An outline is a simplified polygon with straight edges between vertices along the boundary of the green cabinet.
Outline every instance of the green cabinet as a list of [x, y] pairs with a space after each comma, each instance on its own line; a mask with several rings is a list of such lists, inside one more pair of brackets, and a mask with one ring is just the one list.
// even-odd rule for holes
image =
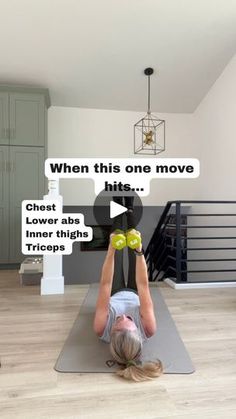
[[40, 95], [24, 93], [11, 93], [9, 96], [9, 133], [9, 137], [10, 145], [33, 146], [45, 146], [45, 138], [44, 131], [45, 133], [44, 120], [44, 97]]
[[9, 100], [9, 96], [7, 92], [1, 92], [0, 90], [0, 144], [4, 144], [8, 145], [9, 143], [9, 131], [8, 133], [9, 127], [9, 114], [8, 110], [9, 108], [8, 104]]
[[47, 109], [50, 103], [47, 89], [29, 89], [10, 86], [0, 86], [0, 264], [9, 264], [20, 263], [25, 257], [21, 252], [21, 204], [24, 199], [42, 199], [46, 191], [45, 187], [44, 162], [47, 156]]
[[32, 91], [21, 91], [19, 88], [17, 92], [11, 91], [1, 91], [1, 85], [0, 88], [0, 144], [3, 145], [39, 146], [45, 147], [46, 127], [45, 107], [47, 108], [48, 101], [42, 89], [35, 89]]
[[7, 169], [8, 169], [7, 165], [9, 160], [9, 147], [5, 146], [0, 146], [0, 263], [7, 263], [9, 258], [9, 209], [10, 205], [9, 186], [10, 179], [7, 173]]

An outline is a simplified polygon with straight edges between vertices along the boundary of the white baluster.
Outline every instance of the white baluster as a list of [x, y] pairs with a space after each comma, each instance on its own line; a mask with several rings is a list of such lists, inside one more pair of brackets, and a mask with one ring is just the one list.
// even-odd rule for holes
[[[56, 294], [64, 294], [64, 277], [62, 274], [62, 255], [44, 255], [43, 260], [43, 276], [41, 279], [41, 295]], [[63, 199], [59, 192], [59, 180], [48, 180], [48, 195], [44, 195], [44, 200], [57, 199], [60, 203], [62, 210], [63, 203]]]

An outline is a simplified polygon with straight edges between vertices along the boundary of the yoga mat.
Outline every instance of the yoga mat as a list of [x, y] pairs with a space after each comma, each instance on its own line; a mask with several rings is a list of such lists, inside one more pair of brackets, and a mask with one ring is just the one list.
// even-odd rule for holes
[[[71, 331], [60, 354], [55, 366], [55, 370], [59, 372], [90, 373], [98, 373], [115, 372], [119, 366], [112, 361], [112, 357], [109, 350], [109, 344], [102, 342], [93, 331], [93, 323], [96, 301], [98, 293], [98, 284], [92, 284], [89, 289], [78, 316], [74, 323]], [[149, 286], [154, 304], [157, 323], [157, 330], [155, 334], [143, 344], [143, 351], [142, 362], [154, 360], [158, 358], [162, 361], [164, 369], [164, 373], [175, 374], [189, 374], [194, 372], [194, 368], [190, 358], [182, 340], [181, 339], [161, 293], [160, 288]]]

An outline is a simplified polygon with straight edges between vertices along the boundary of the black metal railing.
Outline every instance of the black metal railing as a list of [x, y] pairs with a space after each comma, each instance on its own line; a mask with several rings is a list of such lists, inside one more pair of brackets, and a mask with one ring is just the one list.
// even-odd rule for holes
[[[169, 201], [166, 205], [147, 248], [145, 254], [149, 275], [149, 281], [162, 280], [167, 277], [171, 277], [176, 283], [191, 282], [200, 282], [219, 281], [223, 282], [236, 281], [236, 220], [233, 226], [231, 220], [229, 225], [226, 221], [232, 217], [236, 217], [236, 201]], [[225, 212], [226, 208], [230, 205], [235, 208], [235, 212]], [[200, 205], [201, 211], [194, 212]], [[204, 208], [207, 204], [207, 212], [204, 212]], [[219, 279], [219, 273], [225, 275]], [[208, 274], [215, 274], [211, 279]], [[217, 212], [213, 212], [216, 205], [217, 207]], [[231, 266], [231, 262], [235, 262], [235, 266]], [[232, 278], [232, 272], [235, 273], [234, 278]], [[207, 233], [208, 228], [212, 234]], [[223, 210], [218, 208], [223, 205]], [[220, 235], [220, 229], [224, 231]], [[214, 219], [215, 224], [211, 224]], [[226, 277], [229, 272], [230, 276]]]

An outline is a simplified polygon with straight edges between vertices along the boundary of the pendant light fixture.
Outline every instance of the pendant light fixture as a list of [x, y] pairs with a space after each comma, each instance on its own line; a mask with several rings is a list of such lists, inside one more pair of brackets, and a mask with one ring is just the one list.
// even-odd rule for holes
[[161, 153], [165, 150], [165, 121], [158, 118], [151, 113], [150, 106], [150, 77], [154, 72], [153, 68], [145, 68], [144, 73], [148, 78], [148, 107], [147, 114], [140, 120], [134, 125], [134, 154], [140, 154], [153, 155]]

